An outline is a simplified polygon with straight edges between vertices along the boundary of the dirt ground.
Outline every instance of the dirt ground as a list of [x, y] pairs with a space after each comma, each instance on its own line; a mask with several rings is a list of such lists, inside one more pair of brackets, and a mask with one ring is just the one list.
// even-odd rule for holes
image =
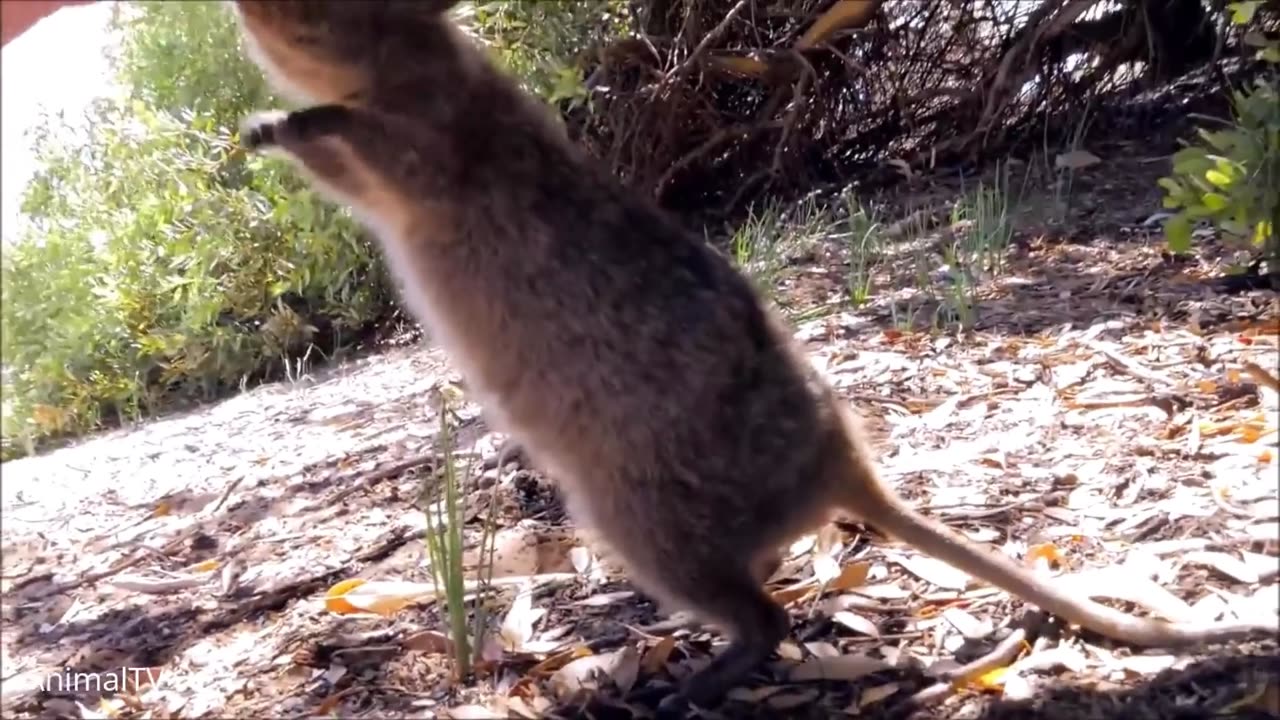
[[[245, 393], [225, 402], [3, 465], [2, 691], [4, 717], [540, 717], [643, 717], [651, 709], [640, 692], [675, 681], [709, 659], [721, 640], [710, 631], [684, 631], [664, 640], [636, 629], [662, 616], [566, 518], [550, 480], [516, 463], [484, 469], [501, 439], [486, 429], [474, 405], [458, 409], [456, 448], [473, 453], [464, 506], [471, 567], [491, 500], [496, 500], [494, 589], [480, 603], [492, 620], [474, 675], [458, 680], [449, 670], [447, 629], [430, 591], [420, 487], [440, 465], [438, 403], [440, 383], [458, 381], [439, 352], [425, 346], [392, 351]], [[1128, 611], [1173, 618], [1276, 617], [1280, 504], [1275, 376], [1280, 345], [1280, 308], [1274, 290], [1229, 291], [1212, 283], [1233, 254], [1207, 236], [1189, 260], [1165, 255], [1157, 228], [1140, 222], [1160, 207], [1147, 160], [1135, 157], [1080, 176], [1064, 222], [1047, 222], [1043, 204], [1021, 215], [1003, 274], [982, 280], [972, 333], [905, 327], [891, 298], [910, 284], [906, 263], [885, 262], [875, 301], [811, 315], [796, 327], [813, 360], [870, 421], [886, 479], [927, 513], [1046, 572], [1058, 565], [1082, 591]], [[1023, 603], [857, 525], [798, 540], [769, 587], [793, 614], [793, 636], [750, 683], [705, 717], [1141, 718], [1280, 717], [1280, 663], [1274, 639], [1178, 652], [1129, 649], [1026, 613]], [[843, 288], [847, 262], [841, 242], [818, 242], [786, 269], [780, 302], [822, 306]], [[1016, 627], [1029, 633], [993, 671], [939, 693], [939, 674], [986, 653]], [[345, 601], [324, 598], [335, 584], [365, 579]], [[380, 601], [385, 613], [344, 612]], [[925, 704], [903, 704], [921, 690], [935, 695]]]

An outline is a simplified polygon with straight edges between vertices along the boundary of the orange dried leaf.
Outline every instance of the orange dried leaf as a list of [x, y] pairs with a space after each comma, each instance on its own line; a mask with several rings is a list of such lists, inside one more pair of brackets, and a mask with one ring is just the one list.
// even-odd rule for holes
[[1262, 437], [1262, 428], [1253, 423], [1246, 423], [1235, 429], [1235, 433], [1240, 437], [1240, 442], [1258, 442], [1258, 438]]
[[1051, 564], [1057, 564], [1062, 561], [1063, 555], [1059, 548], [1052, 542], [1034, 545], [1029, 547], [1026, 554], [1026, 558], [1029, 564], [1042, 559]]
[[642, 670], [648, 674], [658, 673], [667, 663], [670, 655], [675, 646], [676, 641], [674, 635], [669, 635], [664, 637], [644, 654], [641, 663]]
[[1217, 389], [1217, 384], [1214, 380], [1208, 379], [1199, 380], [1198, 387], [1200, 392], [1207, 394], [1215, 393]]
[[824, 42], [837, 32], [843, 29], [863, 26], [870, 20], [880, 0], [839, 0], [816, 20], [795, 44], [795, 50], [802, 50], [814, 47]]
[[1229, 368], [1227, 371], [1227, 381], [1233, 384], [1239, 384], [1241, 377], [1241, 370], [1234, 368]]
[[328, 611], [340, 614], [347, 614], [360, 613], [359, 609], [342, 597], [352, 590], [364, 584], [365, 580], [358, 578], [352, 578], [340, 582], [330, 588], [325, 597], [325, 606]]
[[401, 644], [403, 649], [431, 654], [448, 654], [452, 652], [454, 644], [448, 636], [440, 632], [432, 630], [424, 630], [406, 637]]
[[192, 572], [208, 572], [216, 570], [220, 566], [220, 562], [215, 559], [211, 559], [196, 564], [190, 568]]
[[1260, 464], [1270, 464], [1273, 459], [1273, 454], [1270, 449], [1264, 449], [1258, 454], [1257, 459]]
[[527, 674], [532, 676], [550, 675], [574, 660], [593, 654], [591, 649], [587, 646], [579, 644], [552, 655], [532, 667]]
[[839, 575], [828, 584], [828, 589], [837, 590], [844, 590], [865, 585], [871, 567], [870, 563], [860, 562], [847, 565], [842, 568]]
[[1006, 677], [1010, 671], [1007, 666], [993, 669], [974, 678], [970, 683], [977, 688], [986, 691], [998, 691], [1003, 687]]
[[817, 590], [817, 585], [810, 583], [805, 583], [800, 585], [788, 587], [773, 591], [771, 595], [774, 600], [780, 604], [787, 605], [800, 600], [806, 599]]
[[737, 55], [718, 54], [708, 58], [707, 63], [716, 68], [735, 75], [755, 78], [764, 76], [769, 71], [769, 65], [765, 62], [749, 56]]
[[161, 517], [168, 516], [172, 511], [172, 505], [167, 500], [163, 500], [158, 502], [152, 512], [152, 517]]

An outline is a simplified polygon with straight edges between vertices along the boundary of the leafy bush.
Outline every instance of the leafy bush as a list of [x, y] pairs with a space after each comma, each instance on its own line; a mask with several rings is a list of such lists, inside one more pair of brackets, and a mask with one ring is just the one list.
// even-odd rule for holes
[[564, 101], [579, 102], [586, 98], [586, 90], [580, 69], [584, 53], [589, 52], [593, 41], [618, 36], [627, 25], [627, 0], [576, 0], [572, 2], [546, 2], [542, 0], [489, 0], [472, 3], [459, 9], [458, 18], [472, 35], [488, 46], [500, 63], [523, 80], [526, 88], [552, 103]]
[[311, 343], [332, 347], [360, 332], [395, 306], [374, 250], [346, 212], [319, 199], [296, 174], [279, 161], [247, 156], [234, 144], [233, 130], [246, 112], [276, 104], [263, 85], [259, 71], [240, 57], [233, 19], [217, 2], [146, 2], [116, 17], [124, 39], [114, 60], [124, 98], [102, 99], [89, 108], [86, 134], [56, 123], [34, 137], [38, 171], [22, 197], [25, 227], [0, 264], [4, 412], [2, 429], [5, 457], [33, 450], [36, 439], [88, 430], [105, 421], [137, 418], [187, 400], [211, 398], [249, 378], [271, 376], [287, 357], [305, 352]]
[[[1263, 249], [1273, 262], [1280, 261], [1280, 111], [1280, 93], [1274, 75], [1256, 82], [1252, 89], [1233, 92], [1233, 123], [1221, 130], [1198, 129], [1199, 142], [1183, 148], [1173, 156], [1173, 174], [1158, 181], [1166, 192], [1164, 205], [1179, 211], [1165, 222], [1165, 231], [1171, 249], [1178, 253], [1190, 249], [1193, 222], [1200, 219], [1212, 221], [1224, 232], [1250, 241]], [[1244, 41], [1258, 48], [1257, 59], [1280, 64], [1280, 41], [1269, 40], [1259, 33], [1247, 33]], [[1232, 5], [1234, 22], [1242, 26], [1250, 23], [1261, 2], [1240, 2]]]

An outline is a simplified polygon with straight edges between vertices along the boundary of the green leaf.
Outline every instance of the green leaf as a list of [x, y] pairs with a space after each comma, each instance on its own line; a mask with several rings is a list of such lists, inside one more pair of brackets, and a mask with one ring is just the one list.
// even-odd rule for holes
[[1210, 210], [1216, 212], [1225, 209], [1229, 204], [1228, 198], [1222, 194], [1213, 192], [1203, 194], [1200, 201]]
[[1212, 169], [1205, 172], [1205, 179], [1214, 185], [1221, 188], [1229, 187], [1233, 181], [1230, 176], [1218, 169]]
[[1252, 239], [1253, 244], [1261, 247], [1272, 234], [1272, 224], [1266, 220], [1260, 220], [1255, 227], [1255, 232]]
[[1185, 215], [1178, 214], [1165, 221], [1164, 226], [1167, 244], [1171, 251], [1177, 254], [1187, 253], [1191, 247], [1191, 223]]
[[1241, 0], [1243, 1], [1231, 3], [1227, 6], [1232, 11], [1232, 22], [1237, 25], [1246, 25], [1252, 21], [1258, 8], [1262, 4], [1262, 0]]

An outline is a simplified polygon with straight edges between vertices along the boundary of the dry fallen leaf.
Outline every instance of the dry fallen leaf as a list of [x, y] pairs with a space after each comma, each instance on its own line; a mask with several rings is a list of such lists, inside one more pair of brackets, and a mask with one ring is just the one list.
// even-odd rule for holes
[[500, 720], [506, 717], [506, 713], [498, 713], [491, 709], [485, 706], [476, 704], [467, 704], [445, 709], [444, 711], [444, 717], [454, 720]]
[[1225, 553], [1208, 551], [1197, 551], [1184, 554], [1183, 558], [1185, 562], [1207, 565], [1239, 581], [1250, 584], [1258, 582], [1259, 578], [1257, 573], [1246, 563]]
[[436, 586], [429, 584], [393, 581], [368, 581], [358, 578], [353, 578], [336, 583], [325, 595], [325, 609], [338, 614], [355, 614], [370, 613], [385, 616], [392, 615], [407, 606], [426, 599], [433, 599], [436, 594]]
[[576, 645], [559, 651], [543, 660], [527, 671], [528, 676], [542, 676], [557, 671], [576, 659], [589, 656], [593, 654], [589, 647], [582, 645]]
[[641, 662], [641, 669], [648, 674], [656, 674], [665, 666], [676, 643], [675, 635], [667, 635], [645, 652]]
[[534, 608], [532, 604], [532, 588], [526, 586], [519, 591], [502, 623], [499, 634], [503, 641], [504, 647], [510, 652], [519, 652], [524, 650], [526, 646], [532, 639], [535, 625], [545, 614], [546, 610], [542, 608]]
[[839, 574], [828, 583], [827, 588], [836, 591], [847, 590], [864, 585], [870, 572], [871, 564], [866, 562], [858, 562], [849, 564], [840, 569]]
[[1055, 158], [1055, 167], [1063, 169], [1082, 169], [1100, 163], [1101, 159], [1097, 156], [1085, 150], [1074, 150], [1066, 153], [1058, 154]]
[[813, 557], [813, 566], [815, 578], [819, 584], [826, 584], [839, 577], [841, 570], [840, 566], [837, 560], [829, 555], [823, 554]]
[[845, 714], [856, 714], [871, 705], [880, 702], [889, 697], [897, 693], [901, 686], [899, 683], [889, 683], [877, 686], [863, 690], [855, 704], [849, 709], [845, 709]]
[[614, 604], [632, 597], [636, 594], [631, 591], [617, 591], [617, 592], [597, 594], [582, 600], [576, 601], [571, 605], [575, 606], [596, 607]]
[[807, 688], [800, 690], [784, 690], [771, 695], [765, 700], [765, 704], [771, 709], [784, 711], [810, 705], [817, 700], [821, 693], [817, 688]]
[[980, 639], [989, 635], [993, 629], [989, 621], [981, 621], [966, 611], [958, 607], [953, 606], [945, 608], [941, 613], [941, 617], [967, 639]]
[[917, 555], [904, 556], [897, 557], [896, 561], [912, 574], [936, 586], [950, 590], [964, 590], [970, 582], [970, 575], [939, 560], [927, 556]]
[[984, 673], [971, 680], [969, 684], [977, 689], [985, 691], [999, 691], [1003, 686], [1007, 677], [1010, 673], [1009, 667], [998, 667]]
[[554, 673], [550, 680], [551, 686], [558, 696], [563, 697], [571, 695], [579, 690], [600, 688], [597, 679], [602, 676], [611, 680], [621, 693], [629, 692], [638, 677], [640, 665], [640, 653], [632, 646], [628, 645], [610, 653], [581, 657], [569, 663]]
[[882, 660], [859, 654], [848, 654], [830, 658], [816, 657], [808, 659], [792, 668], [788, 678], [794, 682], [823, 680], [836, 680], [851, 681], [879, 671], [893, 667]]
[[880, 638], [879, 628], [868, 619], [860, 615], [846, 610], [836, 612], [832, 616], [832, 620], [845, 627], [873, 638]]
[[812, 641], [804, 644], [804, 646], [813, 656], [830, 658], [837, 657], [841, 655], [840, 651], [833, 645], [829, 643], [821, 641]]
[[707, 58], [707, 64], [730, 73], [746, 77], [761, 77], [768, 72], [769, 65], [761, 60], [745, 55], [735, 55], [727, 53], [717, 53]]
[[1026, 560], [1030, 565], [1042, 560], [1052, 567], [1061, 563], [1063, 559], [1063, 554], [1059, 548], [1052, 542], [1033, 545], [1028, 548], [1025, 555]]
[[826, 12], [819, 16], [794, 45], [794, 50], [805, 50], [821, 44], [842, 29], [862, 27], [873, 15], [880, 0], [838, 0]]
[[401, 645], [406, 650], [431, 654], [450, 654], [453, 650], [453, 641], [443, 633], [432, 630], [423, 630], [407, 637], [402, 640]]

